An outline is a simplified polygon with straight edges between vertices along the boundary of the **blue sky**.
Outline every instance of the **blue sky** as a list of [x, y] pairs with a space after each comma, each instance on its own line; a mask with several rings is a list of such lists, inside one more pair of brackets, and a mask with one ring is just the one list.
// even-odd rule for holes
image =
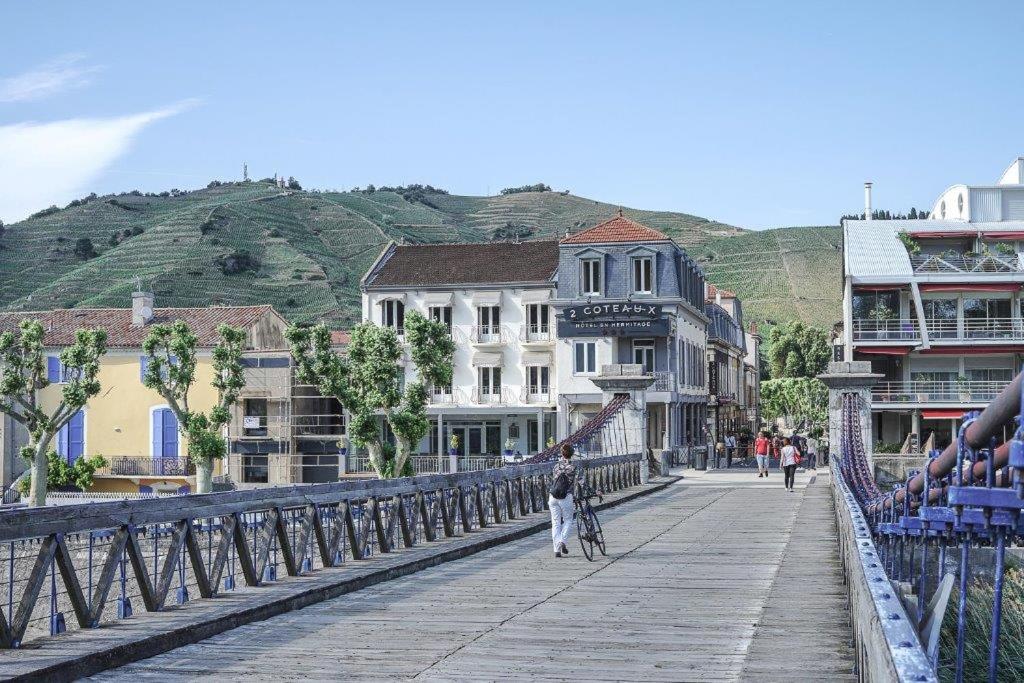
[[294, 175], [307, 187], [342, 188], [368, 184], [430, 183], [460, 194], [494, 194], [503, 187], [541, 181], [577, 194], [632, 207], [690, 212], [748, 228], [835, 223], [840, 215], [861, 208], [863, 180], [875, 181], [875, 206], [897, 209], [928, 207], [950, 183], [992, 183], [1013, 157], [1024, 153], [1020, 67], [1024, 4], [924, 2], [882, 3], [547, 3], [446, 3], [8, 3], [2, 10], [5, 46], [0, 71], [0, 219], [10, 222], [42, 207], [94, 191], [185, 189], [240, 176], [243, 161], [253, 176]]

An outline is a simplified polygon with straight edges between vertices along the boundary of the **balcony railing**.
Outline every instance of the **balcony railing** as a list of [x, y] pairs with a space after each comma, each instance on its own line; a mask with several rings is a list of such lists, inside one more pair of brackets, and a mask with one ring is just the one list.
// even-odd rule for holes
[[292, 420], [292, 430], [295, 437], [327, 437], [340, 436], [346, 434], [344, 418], [341, 414], [324, 414], [322, 415], [293, 415]]
[[925, 381], [909, 382], [886, 382], [875, 385], [872, 389], [872, 398], [875, 403], [895, 403], [899, 404], [916, 403], [949, 403], [958, 405], [991, 401], [1005, 386], [1005, 382], [977, 381], [955, 382]]
[[1022, 271], [1019, 259], [1016, 255], [1008, 255], [992, 253], [970, 254], [960, 254], [942, 253], [940, 254], [916, 254], [910, 256], [911, 265], [916, 273], [1014, 273]]
[[678, 381], [676, 372], [672, 371], [656, 371], [653, 373], [655, 380], [651, 388], [652, 391], [669, 392], [678, 390]]
[[912, 319], [854, 319], [853, 324], [853, 341], [913, 341], [920, 338], [919, 328], [916, 321]]
[[523, 386], [520, 396], [521, 402], [525, 404], [532, 404], [549, 405], [555, 402], [554, 394], [549, 387], [537, 386]]
[[523, 325], [520, 329], [520, 340], [523, 342], [550, 342], [555, 340], [554, 330], [550, 324], [534, 324], [532, 325]]
[[464, 391], [457, 388], [446, 388], [442, 389], [431, 389], [428, 395], [429, 402], [432, 404], [443, 405], [463, 405], [468, 402]]
[[510, 336], [506, 327], [499, 324], [493, 325], [478, 325], [473, 327], [471, 331], [471, 343], [478, 344], [507, 344], [509, 340]]
[[472, 391], [471, 398], [471, 402], [475, 404], [488, 405], [506, 405], [514, 403], [511, 393], [505, 387], [497, 388], [487, 388], [479, 386], [475, 386]]
[[943, 320], [934, 319], [926, 321], [929, 337], [933, 340], [961, 340], [965, 341], [982, 340], [1017, 340], [1024, 339], [1024, 320], [1010, 318], [964, 318], [959, 320], [955, 319]]
[[195, 465], [186, 457], [166, 457], [120, 456], [107, 456], [108, 465], [97, 470], [96, 474], [100, 476], [128, 476], [132, 477], [145, 476], [191, 476], [195, 474]]

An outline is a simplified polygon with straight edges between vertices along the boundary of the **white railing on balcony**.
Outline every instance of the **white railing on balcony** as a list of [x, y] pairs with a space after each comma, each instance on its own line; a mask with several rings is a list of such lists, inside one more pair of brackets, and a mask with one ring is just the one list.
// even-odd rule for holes
[[991, 252], [976, 254], [954, 254], [945, 252], [938, 254], [916, 254], [910, 256], [911, 265], [916, 273], [1013, 273], [1022, 271], [1018, 256]]
[[534, 324], [532, 325], [524, 325], [520, 327], [520, 340], [524, 342], [551, 342], [555, 340], [554, 330], [550, 324]]
[[915, 319], [853, 319], [853, 341], [913, 341], [920, 338], [919, 328]]
[[964, 318], [946, 320], [932, 319], [926, 321], [929, 337], [933, 340], [1017, 340], [1024, 339], [1024, 321], [1012, 318]]
[[475, 404], [488, 405], [503, 405], [512, 404], [515, 402], [511, 393], [507, 388], [503, 387], [497, 389], [493, 388], [486, 388], [478, 385], [473, 388], [471, 396], [471, 402]]
[[498, 324], [490, 324], [486, 325], [477, 325], [472, 328], [471, 333], [471, 343], [478, 344], [507, 344], [511, 336], [506, 326]]
[[652, 391], [662, 391], [667, 392], [676, 391], [678, 386], [677, 375], [675, 371], [654, 371], [654, 382], [651, 388]]
[[428, 397], [431, 404], [446, 405], [463, 405], [467, 403], [466, 393], [462, 390], [458, 388], [445, 387], [439, 389], [435, 388], [430, 390]]
[[994, 399], [1005, 386], [1005, 382], [975, 381], [954, 381], [944, 382], [934, 381], [900, 382], [882, 382], [872, 387], [872, 399], [876, 403], [950, 403], [959, 405], [971, 403], [985, 403]]
[[539, 386], [524, 386], [521, 391], [520, 396], [521, 403], [530, 404], [549, 405], [555, 402], [554, 392], [549, 387]]

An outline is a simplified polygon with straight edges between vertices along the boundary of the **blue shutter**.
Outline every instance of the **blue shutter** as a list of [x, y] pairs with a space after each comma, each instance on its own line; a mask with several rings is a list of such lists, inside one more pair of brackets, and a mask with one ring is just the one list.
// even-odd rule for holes
[[67, 459], [69, 464], [73, 464], [76, 460], [84, 454], [85, 436], [85, 416], [84, 412], [80, 410], [73, 416], [71, 420], [65, 428], [67, 432], [66, 440], [67, 444]]
[[140, 356], [140, 382], [142, 382], [146, 373], [148, 365], [148, 356]]
[[59, 358], [55, 356], [47, 356], [47, 380], [51, 383], [59, 383], [61, 380], [61, 364]]
[[66, 460], [68, 459], [68, 426], [64, 425], [58, 432], [57, 437], [57, 452], [60, 457]]
[[152, 412], [152, 458], [158, 458], [162, 456], [163, 432], [163, 423], [164, 409], [157, 409]]

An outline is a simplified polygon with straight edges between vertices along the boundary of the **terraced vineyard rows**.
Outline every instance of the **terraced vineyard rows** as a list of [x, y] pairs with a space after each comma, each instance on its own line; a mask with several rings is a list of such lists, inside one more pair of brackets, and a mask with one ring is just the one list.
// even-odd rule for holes
[[[395, 192], [315, 193], [282, 190], [266, 183], [231, 183], [177, 196], [109, 196], [9, 226], [0, 240], [0, 307], [19, 310], [82, 306], [126, 306], [137, 279], [156, 293], [159, 306], [270, 303], [294, 321], [325, 318], [341, 328], [353, 324], [360, 317], [359, 280], [388, 240], [411, 242], [487, 241], [519, 232], [522, 236], [551, 237], [588, 227], [615, 215], [618, 206], [556, 192], [473, 197], [429, 193], [420, 201], [410, 201]], [[838, 308], [838, 228], [793, 228], [755, 233], [687, 214], [623, 209], [628, 216], [667, 233], [697, 256], [704, 257], [711, 281], [738, 292], [745, 300], [748, 319], [831, 320]], [[98, 255], [90, 257], [75, 254], [77, 240], [88, 237]]]

